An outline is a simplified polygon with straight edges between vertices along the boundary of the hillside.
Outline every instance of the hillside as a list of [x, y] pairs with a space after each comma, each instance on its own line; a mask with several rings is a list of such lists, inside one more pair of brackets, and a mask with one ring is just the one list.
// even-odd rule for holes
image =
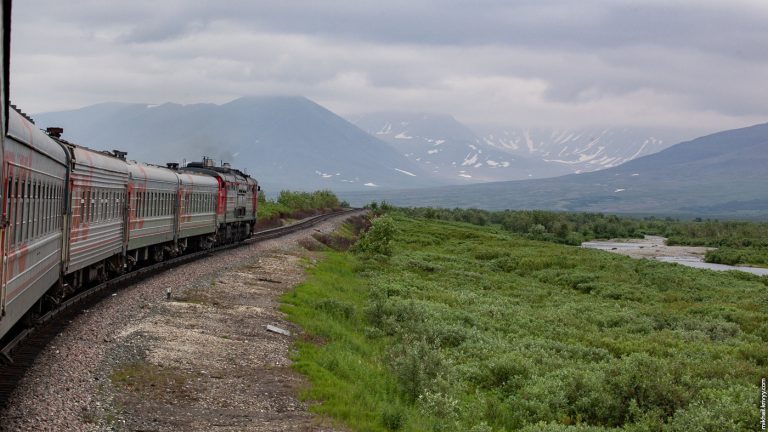
[[493, 148], [501, 149], [520, 157], [535, 158], [554, 166], [560, 167], [574, 173], [589, 172], [617, 166], [637, 158], [658, 152], [683, 139], [688, 135], [684, 131], [619, 128], [565, 129], [531, 129], [495, 128], [483, 131], [482, 141]]
[[393, 212], [373, 221], [373, 226], [356, 245], [355, 254], [331, 253], [309, 272], [309, 280], [281, 298], [289, 319], [307, 331], [296, 351], [297, 369], [308, 377], [307, 399], [319, 402], [314, 409], [360, 431], [521, 431], [525, 432], [750, 431], [758, 421], [756, 384], [765, 373], [768, 354], [764, 278], [735, 272], [712, 272], [649, 260], [637, 260], [604, 252], [525, 239], [500, 227], [412, 218]]
[[469, 128], [449, 115], [441, 114], [384, 112], [367, 114], [352, 118], [352, 122], [370, 134], [388, 143], [400, 153], [433, 175], [455, 183], [470, 183], [550, 177], [566, 174], [573, 171], [567, 166], [549, 163], [537, 157], [511, 154], [507, 149], [500, 149], [490, 145]]
[[629, 128], [589, 128], [583, 129], [507, 128], [480, 126], [470, 127], [445, 114], [394, 112], [380, 112], [348, 117], [350, 121], [372, 135], [389, 143], [399, 152], [434, 174], [449, 180], [461, 179], [465, 183], [518, 180], [553, 177], [566, 174], [596, 171], [617, 166], [630, 160], [657, 152], [691, 135], [684, 130]]
[[222, 105], [208, 104], [182, 105], [168, 103], [160, 105], [106, 103], [71, 111], [40, 114], [34, 116], [39, 127], [58, 126], [64, 128], [64, 139], [97, 149], [118, 149], [127, 151], [129, 158], [158, 164], [200, 159], [203, 155], [225, 161], [234, 161], [237, 166], [245, 168], [268, 189], [320, 189], [349, 190], [371, 188], [406, 188], [432, 186], [441, 184], [383, 142], [371, 136], [319, 105], [303, 97], [244, 97]]
[[469, 207], [492, 209], [538, 209], [611, 212], [640, 214], [649, 213], [723, 216], [768, 217], [768, 123], [745, 128], [721, 132], [678, 144], [658, 153], [631, 161], [617, 167], [595, 172], [548, 179], [492, 183], [454, 187], [431, 188], [400, 193], [360, 194], [344, 194], [343, 197], [356, 204], [384, 199], [398, 205], [414, 206]]

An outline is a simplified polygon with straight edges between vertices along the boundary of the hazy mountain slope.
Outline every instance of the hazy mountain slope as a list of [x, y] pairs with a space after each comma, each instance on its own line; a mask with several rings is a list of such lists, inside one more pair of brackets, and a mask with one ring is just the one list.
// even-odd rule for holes
[[483, 141], [490, 146], [504, 150], [518, 156], [539, 158], [551, 164], [562, 166], [576, 173], [585, 172], [614, 167], [633, 159], [655, 153], [666, 148], [690, 135], [680, 130], [655, 130], [620, 128], [599, 128], [575, 130], [494, 128], [482, 131]]
[[300, 97], [244, 97], [223, 105], [207, 104], [186, 105], [166, 104], [157, 106], [112, 103], [96, 105], [72, 111], [34, 115], [39, 127], [58, 126], [65, 128], [63, 138], [97, 149], [117, 149], [128, 151], [128, 158], [160, 164], [173, 161], [198, 160], [204, 155], [245, 168], [270, 189], [291, 188], [304, 189], [331, 188], [335, 190], [377, 188], [404, 188], [432, 186], [441, 184], [389, 146], [308, 99]]
[[492, 183], [454, 187], [433, 188], [389, 194], [344, 194], [354, 203], [385, 199], [395, 204], [412, 206], [475, 207], [490, 209], [541, 209], [635, 213], [723, 215], [758, 217], [768, 217], [768, 123], [745, 128], [722, 132], [678, 144], [658, 153], [631, 161], [617, 167], [595, 172], [548, 179]]
[[512, 154], [489, 145], [469, 128], [455, 120], [452, 116], [441, 114], [382, 112], [351, 117], [352, 122], [372, 135], [389, 143], [401, 154], [420, 165], [424, 170], [452, 182], [468, 183], [549, 177], [565, 174], [573, 171], [569, 167], [548, 163], [539, 158]]

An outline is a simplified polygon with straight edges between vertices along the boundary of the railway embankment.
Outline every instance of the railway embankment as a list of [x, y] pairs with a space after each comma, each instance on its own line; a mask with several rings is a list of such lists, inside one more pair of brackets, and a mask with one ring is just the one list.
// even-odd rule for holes
[[[349, 215], [343, 215], [290, 235], [226, 251], [158, 274], [119, 292], [76, 317], [38, 357], [0, 414], [0, 430], [332, 430], [309, 412], [307, 404], [296, 399], [297, 390], [305, 384], [303, 378], [290, 369], [289, 350], [297, 329], [286, 321], [278, 308], [278, 297], [303, 280], [305, 267], [319, 256], [301, 246], [338, 228]], [[291, 334], [268, 331], [268, 325]], [[168, 287], [172, 298], [165, 298]]]

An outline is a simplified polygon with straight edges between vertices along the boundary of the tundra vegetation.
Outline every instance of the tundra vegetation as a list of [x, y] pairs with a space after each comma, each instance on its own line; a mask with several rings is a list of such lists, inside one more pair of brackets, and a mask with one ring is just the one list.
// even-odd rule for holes
[[[352, 430], [371, 431], [685, 431], [752, 431], [759, 425], [759, 379], [768, 375], [768, 278], [739, 272], [713, 272], [537, 240], [538, 233], [510, 232], [516, 218], [537, 216], [506, 213], [508, 226], [459, 222], [442, 217], [414, 217], [414, 211], [390, 211], [377, 219], [350, 252], [328, 251], [325, 259], [309, 270], [309, 280], [283, 296], [283, 311], [305, 330], [296, 347], [294, 368], [307, 375], [311, 383], [302, 393], [305, 399], [318, 402], [312, 409], [335, 419]], [[592, 235], [577, 228], [576, 216], [555, 214], [561, 224], [567, 221], [584, 239]], [[595, 215], [583, 218], [596, 226], [614, 219]], [[552, 225], [539, 219], [548, 234]]]
[[[705, 246], [719, 248], [705, 255], [706, 262], [734, 265], [748, 265], [768, 267], [768, 222], [703, 220], [699, 218], [687, 221], [669, 218], [634, 218], [592, 213], [558, 212], [535, 210], [489, 212], [484, 210], [468, 209], [403, 208], [398, 211], [410, 216], [436, 220], [459, 221], [481, 226], [497, 225], [510, 232], [518, 234], [530, 239], [549, 241], [563, 244], [578, 245], [585, 241], [596, 239], [641, 238], [645, 235], [656, 235], [668, 238], [668, 245]], [[377, 210], [392, 210], [386, 203], [375, 204], [371, 205]]]
[[328, 190], [322, 190], [311, 192], [300, 192], [284, 190], [280, 192], [279, 196], [275, 199], [268, 199], [262, 190], [258, 196], [258, 212], [259, 228], [270, 226], [280, 225], [280, 219], [296, 219], [305, 217], [322, 212], [344, 207], [335, 194]]

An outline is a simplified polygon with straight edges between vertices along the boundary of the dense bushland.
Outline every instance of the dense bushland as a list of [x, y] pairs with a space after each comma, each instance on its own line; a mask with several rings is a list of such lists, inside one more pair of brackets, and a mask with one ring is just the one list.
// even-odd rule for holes
[[310, 272], [309, 280], [284, 297], [284, 311], [307, 332], [298, 346], [295, 366], [313, 382], [303, 397], [323, 402], [312, 408], [338, 419], [354, 430], [453, 431], [748, 431], [757, 428], [760, 378], [768, 373], [768, 278], [737, 272], [717, 273], [520, 238], [497, 226], [477, 227], [462, 223], [417, 219], [391, 214], [396, 229], [379, 231], [376, 244], [388, 244], [388, 254], [359, 252], [352, 254], [333, 253]]
[[[499, 225], [508, 231], [532, 239], [574, 245], [593, 239], [628, 238], [641, 238], [645, 235], [657, 235], [667, 237], [669, 245], [709, 246], [722, 249], [707, 254], [705, 261], [734, 265], [739, 264], [768, 265], [768, 223], [760, 222], [699, 220], [685, 221], [670, 219], [621, 217], [599, 213], [577, 213], [530, 210], [493, 212], [475, 209], [399, 208], [395, 210], [410, 216], [438, 220], [465, 222], [480, 226]], [[391, 211], [395, 209], [384, 203], [372, 205], [378, 210]]]
[[258, 194], [258, 216], [260, 227], [279, 225], [279, 219], [284, 218], [303, 218], [322, 211], [340, 208], [342, 206], [337, 196], [332, 192], [328, 190], [323, 190], [312, 192], [298, 192], [285, 190], [280, 192], [279, 196], [275, 199], [267, 199], [263, 191]]

